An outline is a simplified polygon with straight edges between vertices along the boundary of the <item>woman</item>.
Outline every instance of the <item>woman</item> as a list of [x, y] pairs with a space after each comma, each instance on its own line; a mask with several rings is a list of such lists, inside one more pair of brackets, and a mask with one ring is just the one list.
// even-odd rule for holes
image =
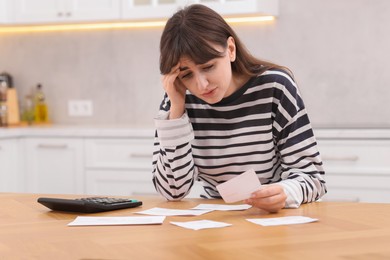
[[155, 150], [153, 160], [153, 181], [157, 191], [169, 200], [179, 200], [187, 196], [196, 179], [203, 182], [204, 192], [201, 196], [205, 198], [221, 198], [215, 186], [253, 168], [262, 184], [262, 189], [255, 192], [244, 202], [270, 212], [276, 212], [283, 208], [296, 208], [302, 203], [315, 201], [322, 197], [326, 192], [322, 162], [306, 111], [296, 85], [288, 71], [282, 67], [255, 58], [245, 48], [235, 33], [219, 14], [207, 7], [195, 4], [180, 10], [169, 19], [161, 36], [160, 49], [160, 67], [165, 96], [155, 121], [156, 129]]

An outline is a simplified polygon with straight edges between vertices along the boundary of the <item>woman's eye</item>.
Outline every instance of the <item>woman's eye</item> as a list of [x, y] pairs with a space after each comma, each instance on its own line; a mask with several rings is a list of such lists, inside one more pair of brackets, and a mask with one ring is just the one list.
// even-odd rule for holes
[[203, 70], [207, 71], [213, 68], [215, 66], [213, 65], [209, 65], [205, 67], [204, 66]]
[[181, 79], [185, 79], [190, 78], [192, 74], [190, 73], [186, 73], [188, 74], [183, 74], [185, 75], [181, 76]]

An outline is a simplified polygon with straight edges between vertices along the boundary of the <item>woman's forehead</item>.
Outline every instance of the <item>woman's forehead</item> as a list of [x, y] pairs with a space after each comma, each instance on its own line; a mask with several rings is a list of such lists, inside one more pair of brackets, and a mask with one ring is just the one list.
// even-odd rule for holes
[[[201, 55], [201, 54], [198, 56], [195, 54], [192, 55], [184, 54], [183, 55], [182, 54], [177, 62], [191, 64], [196, 65], [197, 63], [197, 65], [206, 63], [212, 59], [219, 57], [221, 56], [209, 55]], [[224, 47], [216, 45], [214, 45], [213, 48], [215, 50], [221, 54], [226, 52], [226, 50]], [[206, 56], [210, 58], [207, 60], [204, 59]]]
[[190, 57], [186, 56], [182, 56], [179, 60], [179, 65], [180, 63], [179, 67], [180, 71], [188, 70], [189, 68], [197, 66], [197, 65]]
[[197, 66], [202, 65], [212, 60], [212, 59], [205, 61], [200, 63], [195, 61], [191, 58], [187, 56], [183, 56], [183, 57], [179, 59], [180, 69], [181, 71], [193, 67]]
[[194, 60], [190, 57], [188, 56], [181, 56], [179, 60], [180, 64], [195, 64]]

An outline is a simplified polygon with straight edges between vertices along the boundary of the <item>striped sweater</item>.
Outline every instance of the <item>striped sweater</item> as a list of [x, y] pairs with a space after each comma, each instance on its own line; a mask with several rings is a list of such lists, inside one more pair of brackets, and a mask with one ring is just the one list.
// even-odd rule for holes
[[168, 200], [180, 200], [188, 194], [195, 180], [202, 181], [204, 189], [203, 198], [221, 198], [217, 190], [216, 186], [250, 169], [254, 169], [261, 183], [266, 184], [277, 183], [282, 185], [287, 196], [286, 208], [295, 208], [304, 203], [315, 201], [322, 197], [326, 192], [322, 163], [310, 122], [296, 84], [290, 76], [282, 71], [276, 70], [269, 70], [264, 73], [251, 79], [237, 91], [216, 104], [208, 104], [186, 91], [186, 111], [182, 117], [178, 119], [168, 120], [170, 103], [166, 94], [161, 104], [159, 113], [155, 119], [156, 131], [153, 159], [153, 182], [157, 191]]

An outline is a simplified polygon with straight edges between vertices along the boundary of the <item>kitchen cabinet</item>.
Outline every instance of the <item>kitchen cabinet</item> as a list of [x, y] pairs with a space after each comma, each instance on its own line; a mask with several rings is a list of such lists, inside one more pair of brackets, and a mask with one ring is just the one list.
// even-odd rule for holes
[[6, 23], [8, 22], [8, 18], [7, 15], [8, 15], [6, 3], [7, 3], [6, 0], [0, 0], [0, 24]]
[[248, 15], [252, 14], [273, 15], [278, 15], [278, 0], [232, 0], [228, 1], [224, 0], [196, 0], [192, 1], [188, 0], [122, 0], [122, 19], [160, 19], [169, 17], [180, 8], [189, 4], [198, 3], [208, 6], [222, 15]]
[[333, 200], [368, 202], [390, 202], [390, 162], [389, 158], [390, 152], [390, 139], [386, 138], [351, 137], [347, 138], [339, 137], [323, 138], [319, 137], [318, 140], [319, 147], [323, 161], [326, 174], [325, 179], [327, 183], [328, 190], [328, 194], [324, 196], [324, 200]]
[[[71, 194], [107, 195], [135, 195], [156, 194], [152, 181], [153, 130], [147, 129], [134, 130], [130, 129], [80, 129], [58, 127], [58, 128], [41, 128], [8, 129], [0, 130], [0, 191], [10, 191], [40, 193]], [[19, 175], [14, 174], [16, 171]]]
[[141, 20], [150, 19], [165, 19], [169, 17], [181, 7], [194, 3], [199, 3], [210, 7], [222, 15], [249, 15], [253, 14], [270, 15], [278, 16], [278, 0], [207, 0], [105, 0], [0, 0], [0, 23], [9, 24], [44, 24], [90, 22], [115, 21]]
[[[153, 129], [124, 129], [120, 128], [104, 129], [96, 128], [92, 129], [54, 127], [46, 128], [0, 129], [0, 191], [85, 194], [92, 195], [118, 195], [128, 196], [135, 195], [156, 194], [152, 181]], [[379, 130], [373, 129], [316, 129], [315, 132], [324, 165], [328, 192], [323, 199], [334, 201], [390, 202], [390, 129]], [[202, 188], [198, 183], [189, 195], [197, 198]]]
[[86, 176], [86, 194], [109, 195], [145, 195], [156, 194], [152, 181], [152, 167], [153, 141], [153, 137], [135, 137], [129, 138], [88, 138], [85, 140]]
[[260, 15], [267, 15], [278, 16], [279, 2], [278, 0], [232, 0], [228, 1], [224, 0], [217, 0], [213, 1], [207, 0], [197, 0], [196, 3], [200, 3], [205, 5], [211, 8], [222, 15], [227, 16], [235, 15], [236, 16], [255, 15], [253, 14]]
[[177, 10], [180, 5], [180, 1], [176, 0], [122, 0], [121, 19], [156, 19], [160, 18], [160, 19], [169, 17]]
[[93, 21], [115, 20], [120, 18], [120, 0], [8, 0], [9, 5], [8, 8], [12, 23], [47, 23], [51, 22], [58, 23], [80, 22]]
[[[85, 142], [85, 151], [86, 165], [85, 169], [86, 179], [86, 193], [89, 194], [126, 196], [137, 195], [157, 195], [152, 180], [152, 170], [153, 140], [152, 136], [148, 137], [140, 137], [134, 136], [130, 138], [98, 138], [87, 138]], [[203, 190], [201, 183], [196, 182], [190, 193], [187, 197], [198, 198]]]
[[19, 138], [10, 138], [8, 139], [0, 139], [0, 192], [20, 192], [24, 190], [24, 183], [25, 183], [20, 166], [23, 161], [23, 154], [21, 151], [21, 142]]
[[76, 194], [84, 194], [84, 164], [83, 141], [79, 138], [56, 138], [28, 137], [23, 140], [25, 153], [24, 171], [26, 174], [26, 191], [34, 193]]
[[152, 182], [152, 174], [150, 169], [86, 169], [86, 194], [108, 196], [112, 195], [121, 196], [146, 195], [157, 195]]

